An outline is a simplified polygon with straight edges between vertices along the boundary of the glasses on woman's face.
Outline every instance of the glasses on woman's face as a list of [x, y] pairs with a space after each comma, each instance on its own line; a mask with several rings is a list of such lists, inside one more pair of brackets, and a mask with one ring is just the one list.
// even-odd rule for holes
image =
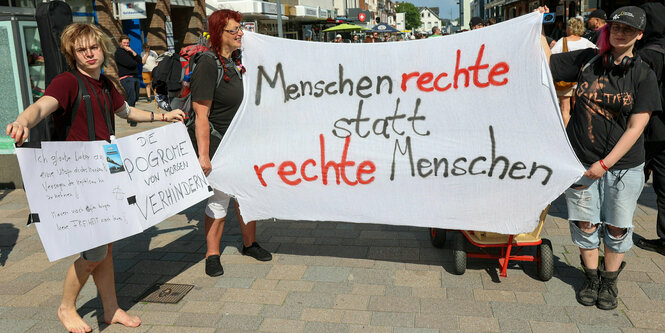
[[224, 31], [225, 31], [232, 35], [236, 35], [242, 30], [242, 26], [240, 25], [239, 25], [234, 29], [230, 30], [224, 29]]
[[613, 33], [621, 33], [625, 35], [631, 35], [636, 34], [638, 30], [632, 27], [628, 26], [621, 26], [616, 24], [612, 24], [610, 27], [610, 31]]

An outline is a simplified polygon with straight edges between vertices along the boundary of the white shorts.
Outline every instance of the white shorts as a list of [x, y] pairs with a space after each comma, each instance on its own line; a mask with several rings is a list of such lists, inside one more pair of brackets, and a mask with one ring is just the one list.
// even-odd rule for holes
[[226, 217], [230, 201], [230, 196], [223, 192], [214, 189], [214, 194], [209, 199], [205, 210], [205, 214], [209, 217], [214, 219], [218, 219]]

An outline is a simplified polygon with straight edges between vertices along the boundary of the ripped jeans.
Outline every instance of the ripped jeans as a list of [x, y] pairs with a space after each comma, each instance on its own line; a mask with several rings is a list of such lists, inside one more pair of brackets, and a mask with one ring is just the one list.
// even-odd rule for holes
[[[607, 225], [627, 230], [619, 237], [612, 236], [608, 230], [603, 230], [604, 242], [606, 247], [617, 253], [625, 253], [632, 247], [633, 223], [633, 217], [639, 196], [642, 191], [645, 180], [643, 170], [644, 164], [629, 169], [611, 170], [605, 173], [602, 177], [591, 184], [588, 188], [581, 190], [570, 188], [565, 191], [572, 240], [576, 246], [586, 249], [594, 249], [600, 247], [600, 229], [607, 229]], [[589, 233], [582, 231], [575, 221], [587, 221], [597, 227], [593, 232]]]

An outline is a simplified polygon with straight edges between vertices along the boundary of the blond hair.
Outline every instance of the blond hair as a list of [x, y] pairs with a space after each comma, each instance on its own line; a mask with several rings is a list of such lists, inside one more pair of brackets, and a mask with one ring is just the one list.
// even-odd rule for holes
[[102, 50], [104, 56], [103, 67], [107, 67], [110, 66], [115, 48], [110, 38], [95, 25], [88, 23], [73, 23], [66, 27], [61, 36], [61, 51], [65, 56], [68, 63], [71, 69], [76, 69], [76, 43], [93, 39]]
[[577, 17], [573, 17], [568, 20], [567, 24], [567, 28], [570, 29], [570, 33], [577, 36], [581, 36], [584, 34], [585, 30], [583, 19]]

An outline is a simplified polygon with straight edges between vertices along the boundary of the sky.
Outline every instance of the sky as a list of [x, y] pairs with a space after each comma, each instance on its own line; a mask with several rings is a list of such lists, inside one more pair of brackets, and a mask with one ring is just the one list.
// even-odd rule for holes
[[413, 4], [417, 7], [439, 7], [440, 19], [450, 18], [451, 8], [452, 10], [452, 18], [457, 18], [459, 15], [459, 5], [457, 5], [457, 0], [397, 0], [400, 2], [409, 2]]

